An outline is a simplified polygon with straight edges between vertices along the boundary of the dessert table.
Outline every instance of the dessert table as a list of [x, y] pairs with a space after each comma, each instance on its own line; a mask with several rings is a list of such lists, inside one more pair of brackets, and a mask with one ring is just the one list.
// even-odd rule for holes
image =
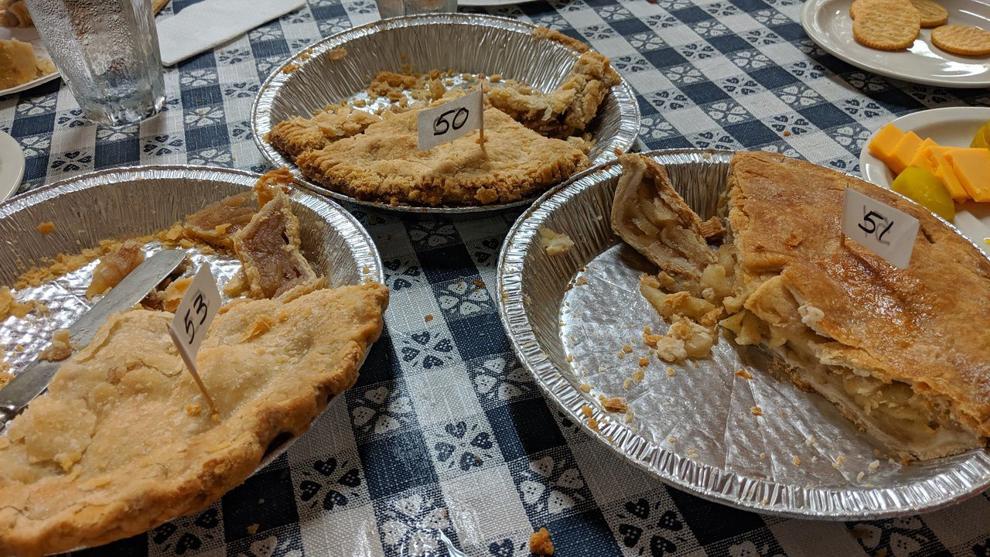
[[[341, 397], [287, 453], [204, 512], [169, 522], [149, 533], [80, 554], [105, 555], [221, 555], [263, 557], [334, 555], [447, 555], [449, 544], [468, 555], [527, 556], [530, 532], [547, 526], [560, 556], [990, 554], [990, 496], [986, 492], [951, 508], [919, 516], [849, 523], [793, 520], [739, 511], [668, 488], [614, 456], [549, 405], [516, 360], [497, 316], [494, 274], [500, 243], [519, 211], [465, 218], [406, 216], [352, 208], [379, 245], [392, 298], [385, 331], [363, 367], [358, 384]], [[801, 157], [848, 172], [857, 172], [859, 152], [871, 132], [898, 115], [936, 106], [990, 105], [987, 90], [945, 90], [895, 81], [860, 71], [824, 53], [807, 38], [799, 24], [800, 0], [555, 0], [484, 9], [489, 13], [527, 20], [581, 38], [606, 55], [637, 91], [642, 118], [641, 140], [649, 148], [763, 149]], [[231, 42], [166, 70], [167, 104], [165, 112], [139, 125], [114, 130], [86, 122], [67, 88], [58, 80], [15, 96], [0, 98], [0, 129], [18, 140], [28, 161], [20, 192], [82, 172], [118, 165], [181, 163], [228, 166], [259, 171], [267, 168], [251, 137], [250, 108], [261, 81], [285, 58], [317, 39], [378, 18], [374, 0], [310, 0], [308, 5]], [[165, 19], [193, 2], [174, 0], [158, 17]]]

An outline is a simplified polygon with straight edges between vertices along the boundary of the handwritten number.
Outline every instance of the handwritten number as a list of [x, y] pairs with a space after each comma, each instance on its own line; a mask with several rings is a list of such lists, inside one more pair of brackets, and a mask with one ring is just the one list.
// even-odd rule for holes
[[201, 316], [199, 324], [202, 325], [206, 319], [208, 314], [208, 305], [205, 303], [203, 293], [201, 292], [197, 292], [197, 295], [194, 300], [193, 305], [197, 315]]
[[191, 318], [189, 309], [187, 309], [184, 319], [185, 330], [188, 337], [188, 344], [192, 344], [195, 338], [196, 332], [196, 326]]
[[[452, 129], [457, 130], [464, 126], [469, 116], [469, 109], [462, 107], [461, 108], [449, 110], [444, 112], [437, 118], [433, 121], [433, 136], [442, 135], [448, 132]], [[448, 122], [447, 118], [449, 115], [453, 115]]]
[[[889, 220], [882, 215], [874, 211], [869, 211], [863, 216], [863, 221], [857, 225], [862, 231], [868, 235], [872, 235], [878, 231], [878, 225], [887, 224], [877, 235], [877, 241], [884, 244], [890, 244], [883, 238], [891, 229], [893, 225], [893, 221]], [[869, 226], [865, 226], [867, 223]]]
[[[192, 344], [195, 339], [197, 331], [199, 326], [203, 325], [209, 313], [209, 307], [202, 292], [198, 292], [193, 302], [192, 308], [186, 310], [183, 320], [186, 334], [188, 338], [187, 344]], [[200, 317], [198, 323], [194, 321], [192, 313]]]

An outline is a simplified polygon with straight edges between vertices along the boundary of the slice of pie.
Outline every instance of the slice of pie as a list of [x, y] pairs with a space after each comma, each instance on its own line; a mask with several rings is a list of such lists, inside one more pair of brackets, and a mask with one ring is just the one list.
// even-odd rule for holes
[[530, 86], [516, 82], [507, 82], [500, 86], [494, 86], [486, 96], [492, 104], [529, 128], [547, 136], [563, 138], [584, 132], [597, 113], [600, 105], [612, 87], [620, 82], [619, 74], [611, 67], [609, 59], [598, 53], [590, 50], [582, 43], [577, 43], [581, 48], [582, 53], [572, 69], [558, 88], [548, 93], [544, 93]]
[[315, 282], [310, 289], [296, 289], [281, 299], [237, 300], [221, 308], [197, 356], [198, 370], [220, 413], [215, 420], [166, 332], [173, 314], [139, 309], [114, 315], [100, 328], [91, 344], [63, 363], [47, 390], [0, 437], [0, 555], [37, 555], [102, 544], [146, 531], [174, 517], [201, 510], [247, 478], [258, 466], [272, 442], [302, 434], [331, 398], [355, 382], [366, 348], [379, 337], [389, 292], [377, 283], [328, 289]]
[[360, 199], [430, 206], [451, 205], [479, 205], [510, 202], [527, 198], [563, 180], [589, 164], [582, 144], [544, 137], [520, 124], [495, 107], [484, 111], [485, 143], [479, 145], [477, 133], [471, 133], [426, 151], [417, 148], [417, 117], [421, 109], [394, 114], [385, 113], [383, 121], [368, 126], [361, 134], [337, 140], [320, 149], [306, 151], [297, 157], [296, 163], [306, 177], [329, 188]]
[[293, 159], [308, 150], [319, 149], [339, 139], [362, 133], [369, 125], [381, 121], [380, 117], [369, 112], [344, 105], [332, 105], [308, 118], [296, 117], [275, 124], [266, 136], [266, 140], [279, 152]]
[[[935, 458], [986, 445], [990, 430], [990, 334], [984, 325], [990, 312], [990, 263], [977, 249], [927, 212], [892, 193], [840, 173], [808, 163], [769, 153], [738, 153], [730, 164], [729, 243], [718, 251], [720, 264], [731, 266], [723, 276], [731, 282], [731, 294], [715, 297], [729, 314], [720, 324], [733, 333], [736, 343], [761, 345], [778, 357], [780, 372], [801, 387], [821, 394], [892, 453], [906, 460]], [[919, 218], [921, 226], [908, 270], [895, 268], [841, 234], [842, 199], [847, 186]], [[663, 250], [647, 250], [649, 232], [639, 227], [640, 238], [626, 234], [624, 238], [663, 268], [684, 258], [669, 256], [669, 247], [684, 244], [661, 240]], [[615, 202], [628, 206], [612, 214], [633, 215], [630, 204], [651, 206], [636, 197], [621, 197], [621, 185]], [[700, 236], [689, 217], [687, 228], [696, 246]], [[654, 194], [653, 205], [678, 206]]]

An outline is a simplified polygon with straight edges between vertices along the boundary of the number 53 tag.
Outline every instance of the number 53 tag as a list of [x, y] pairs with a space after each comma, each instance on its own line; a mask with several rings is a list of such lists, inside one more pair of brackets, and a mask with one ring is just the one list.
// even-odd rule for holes
[[908, 267], [919, 227], [919, 221], [910, 215], [871, 198], [851, 188], [846, 188], [845, 193], [842, 228], [845, 235], [863, 245], [896, 267], [903, 269]]
[[427, 150], [437, 145], [451, 141], [466, 134], [471, 131], [481, 128], [483, 124], [483, 92], [478, 90], [437, 107], [421, 111], [417, 116], [418, 140], [418, 150]]
[[196, 357], [199, 348], [207, 333], [210, 324], [217, 314], [221, 304], [221, 298], [214, 278], [208, 265], [203, 264], [200, 268], [188, 287], [177, 309], [169, 328], [169, 333], [177, 347], [184, 362], [211, 408], [215, 411], [214, 404], [199, 375], [196, 366]]

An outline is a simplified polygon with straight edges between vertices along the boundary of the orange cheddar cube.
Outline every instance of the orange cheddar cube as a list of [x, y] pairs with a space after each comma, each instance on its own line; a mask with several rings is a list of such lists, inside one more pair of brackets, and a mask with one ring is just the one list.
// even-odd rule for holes
[[961, 202], [968, 200], [969, 196], [967, 192], [960, 183], [950, 162], [943, 152], [937, 149], [930, 150], [932, 156], [936, 162], [936, 167], [935, 176], [942, 180], [944, 186], [954, 201]]
[[927, 170], [935, 175], [937, 168], [937, 163], [933, 156], [932, 147], [939, 147], [932, 139], [926, 138], [918, 148], [914, 156], [909, 162], [908, 166], [916, 166]]
[[990, 150], [982, 148], [965, 148], [951, 151], [946, 155], [961, 185], [973, 200], [979, 202], [990, 202]]
[[903, 171], [908, 165], [923, 142], [921, 138], [914, 132], [907, 132], [899, 140], [891, 157], [887, 164], [891, 171], [896, 175]]
[[897, 144], [903, 136], [904, 132], [892, 124], [887, 124], [879, 130], [870, 142], [868, 148], [870, 154], [879, 159], [889, 166], [889, 165]]

